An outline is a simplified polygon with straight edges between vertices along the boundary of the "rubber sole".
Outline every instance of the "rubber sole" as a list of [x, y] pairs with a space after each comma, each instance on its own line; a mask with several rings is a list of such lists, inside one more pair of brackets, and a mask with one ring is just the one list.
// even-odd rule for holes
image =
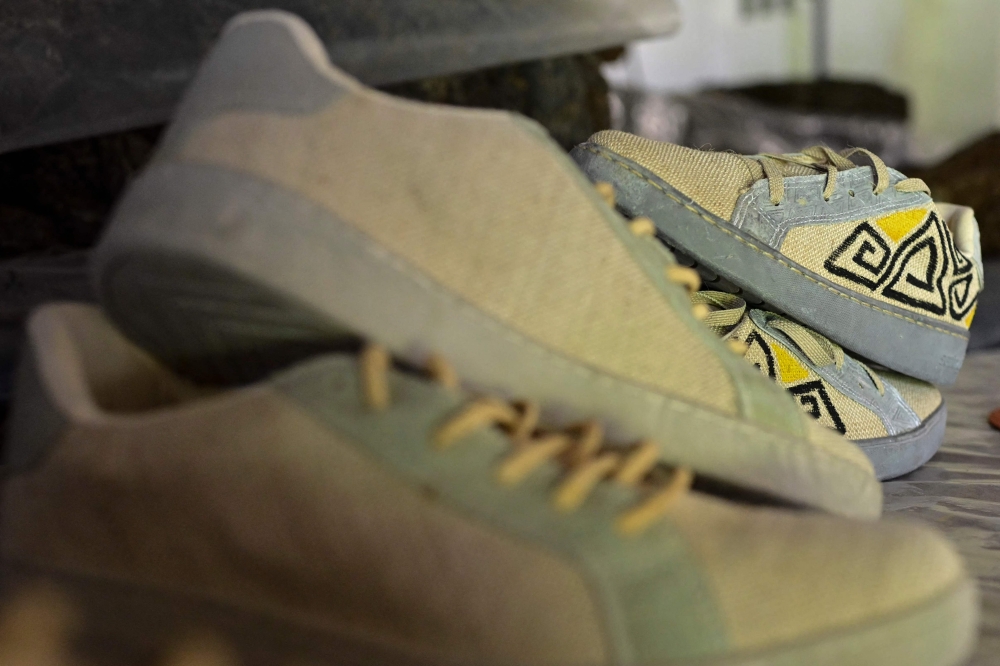
[[[417, 655], [313, 623], [241, 608], [191, 596], [90, 577], [44, 570], [9, 562], [4, 563], [0, 577], [0, 595], [6, 598], [39, 584], [54, 585], [66, 595], [80, 620], [73, 645], [76, 652], [94, 666], [138, 666], [161, 663], [163, 655], [189, 637], [211, 637], [229, 647], [245, 666], [297, 663], [348, 666], [435, 666], [494, 663], [486, 657], [460, 661]], [[843, 628], [805, 640], [769, 649], [711, 659], [672, 661], [671, 666], [956, 666], [968, 656], [976, 640], [978, 596], [974, 582], [962, 580], [915, 608], [854, 627]]]
[[[784, 257], [768, 246], [708, 213], [646, 169], [602, 147], [586, 143], [574, 149], [572, 155], [591, 180], [612, 183], [616, 192], [617, 206], [628, 217], [646, 216], [653, 220], [663, 241], [679, 250], [717, 278], [722, 278], [746, 294], [750, 303], [763, 303], [802, 322], [857, 354], [898, 372], [940, 385], [954, 384], [968, 345], [968, 332], [847, 290]], [[724, 284], [713, 285], [709, 279], [710, 286], [727, 290]]]
[[918, 428], [896, 436], [864, 440], [855, 440], [855, 444], [859, 446], [872, 462], [879, 480], [886, 480], [898, 477], [913, 471], [925, 464], [938, 450], [943, 442], [947, 418], [947, 407], [942, 403]]

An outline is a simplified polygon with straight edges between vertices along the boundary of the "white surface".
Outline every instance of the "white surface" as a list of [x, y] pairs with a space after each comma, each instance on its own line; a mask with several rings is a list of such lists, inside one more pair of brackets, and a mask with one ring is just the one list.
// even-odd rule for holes
[[[830, 67], [832, 76], [876, 81], [910, 95], [914, 161], [936, 161], [1000, 124], [1000, 3], [995, 0], [830, 0]], [[811, 0], [795, 0], [791, 12], [776, 11], [748, 18], [741, 13], [742, 0], [676, 0], [681, 11], [682, 29], [673, 37], [634, 44], [625, 59], [606, 68], [606, 74], [613, 85], [684, 93], [707, 86], [738, 85], [759, 81], [811, 78]]]

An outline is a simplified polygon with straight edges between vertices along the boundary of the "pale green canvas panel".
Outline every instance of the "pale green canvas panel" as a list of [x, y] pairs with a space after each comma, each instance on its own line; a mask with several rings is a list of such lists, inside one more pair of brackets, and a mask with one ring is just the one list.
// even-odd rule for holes
[[679, 659], [719, 653], [728, 648], [724, 622], [713, 602], [713, 594], [686, 542], [666, 518], [638, 537], [625, 539], [613, 530], [616, 517], [639, 500], [635, 492], [602, 483], [581, 509], [565, 515], [555, 511], [550, 497], [560, 470], [551, 463], [514, 487], [502, 487], [493, 477], [498, 462], [511, 450], [508, 441], [499, 431], [485, 429], [467, 437], [441, 452], [430, 446], [431, 433], [465, 404], [467, 398], [424, 380], [398, 373], [390, 374], [391, 404], [384, 412], [375, 412], [362, 404], [355, 358], [325, 357], [275, 377], [274, 386], [328, 428], [359, 443], [358, 448], [394, 470], [404, 482], [432, 490], [445, 504], [514, 538], [541, 544], [577, 565], [591, 583], [605, 611], [609, 639], [620, 663], [645, 663], [655, 656], [667, 654]]

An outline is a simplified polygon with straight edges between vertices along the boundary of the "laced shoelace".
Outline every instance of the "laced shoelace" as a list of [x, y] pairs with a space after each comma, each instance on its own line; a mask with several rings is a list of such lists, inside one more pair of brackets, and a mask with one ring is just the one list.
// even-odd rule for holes
[[[795, 154], [777, 154], [767, 153], [744, 158], [760, 164], [768, 181], [770, 202], [774, 205], [779, 205], [784, 198], [784, 181], [785, 175], [781, 164], [791, 164], [826, 171], [827, 179], [823, 194], [823, 199], [829, 201], [835, 189], [839, 171], [852, 169], [858, 166], [850, 158], [858, 154], [864, 155], [871, 163], [876, 176], [872, 192], [878, 196], [887, 190], [891, 182], [890, 172], [882, 159], [869, 150], [862, 148], [854, 148], [838, 153], [825, 146], [814, 146]], [[930, 190], [924, 181], [918, 178], [907, 178], [895, 184], [895, 190], [906, 193], [923, 192], [930, 194]]]
[[[658, 445], [650, 441], [643, 441], [629, 448], [605, 448], [603, 430], [599, 423], [590, 421], [558, 431], [547, 432], [539, 429], [541, 407], [535, 402], [514, 403], [491, 397], [483, 397], [474, 400], [444, 422], [432, 435], [432, 446], [439, 451], [446, 451], [472, 433], [487, 428], [498, 427], [506, 434], [511, 444], [512, 452], [500, 462], [495, 476], [501, 485], [514, 486], [547, 462], [557, 462], [567, 470], [553, 494], [553, 505], [559, 512], [571, 512], [580, 507], [598, 484], [609, 480], [621, 486], [641, 491], [648, 495], [644, 500], [618, 517], [615, 526], [623, 536], [639, 535], [665, 514], [690, 489], [694, 475], [690, 468], [677, 467], [668, 479], [655, 478], [654, 472], [662, 469]], [[366, 405], [373, 410], [385, 410], [391, 403], [388, 376], [391, 359], [385, 347], [370, 344], [362, 351], [359, 361], [362, 394]], [[447, 388], [458, 387], [458, 375], [442, 356], [432, 355], [424, 368], [430, 377]]]
[[[819, 367], [823, 367], [833, 363], [838, 370], [843, 367], [846, 355], [841, 347], [818, 333], [795, 322], [774, 315], [769, 325], [785, 334], [806, 356], [811, 362]], [[854, 359], [863, 368], [881, 395], [885, 395], [885, 388], [880, 376], [865, 364]]]
[[[823, 367], [834, 364], [837, 369], [842, 369], [847, 354], [841, 347], [813, 330], [771, 312], [768, 317], [770, 326], [786, 335], [806, 356], [816, 367]], [[715, 308], [703, 322], [717, 334], [721, 336], [727, 335], [743, 318], [747, 308], [746, 302], [736, 295], [722, 292], [704, 291], [692, 294], [692, 302]], [[880, 376], [865, 364], [855, 359], [867, 373], [880, 395], [884, 395], [885, 388]], [[745, 342], [733, 339], [729, 339], [730, 349], [744, 356], [749, 350]]]

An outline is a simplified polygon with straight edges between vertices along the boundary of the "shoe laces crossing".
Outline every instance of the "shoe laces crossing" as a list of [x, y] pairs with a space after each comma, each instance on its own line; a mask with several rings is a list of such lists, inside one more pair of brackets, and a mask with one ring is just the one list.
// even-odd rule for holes
[[[771, 326], [785, 334], [807, 357], [811, 362], [820, 367], [832, 364], [838, 369], [843, 367], [846, 355], [842, 347], [816, 332], [795, 322], [772, 314]], [[865, 364], [854, 359], [863, 368], [881, 395], [885, 395], [885, 388], [880, 376]]]
[[[513, 402], [493, 397], [481, 397], [473, 400], [448, 419], [433, 433], [431, 443], [437, 451], [446, 451], [474, 432], [489, 428], [499, 428], [508, 438], [512, 451], [497, 465], [496, 478], [501, 485], [514, 486], [547, 463], [556, 462], [564, 468], [565, 474], [553, 492], [552, 501], [556, 510], [566, 513], [578, 509], [600, 483], [608, 481], [643, 492], [646, 496], [641, 502], [618, 517], [615, 525], [620, 535], [631, 536], [641, 534], [665, 514], [691, 488], [694, 473], [687, 467], [677, 467], [668, 479], [658, 478], [655, 472], [662, 469], [659, 447], [647, 439], [631, 447], [605, 447], [603, 427], [594, 420], [556, 431], [546, 431], [539, 428], [541, 409], [537, 402]], [[387, 350], [380, 345], [368, 344], [359, 357], [362, 396], [368, 408], [380, 411], [388, 408], [391, 403], [388, 376], [391, 358]], [[447, 388], [458, 387], [458, 377], [452, 366], [441, 356], [435, 355], [429, 358], [425, 369], [430, 377]]]
[[[802, 325], [773, 313], [768, 313], [769, 326], [783, 333], [816, 367], [824, 367], [833, 364], [838, 369], [842, 368], [846, 357], [843, 348], [820, 334]], [[692, 302], [704, 304], [712, 310], [704, 323], [718, 335], [725, 336], [735, 328], [744, 317], [747, 307], [746, 302], [738, 296], [724, 292], [702, 291], [692, 294]], [[867, 373], [880, 395], [884, 395], [885, 388], [880, 376], [865, 364], [855, 359]], [[749, 349], [746, 343], [733, 338], [726, 341], [733, 351], [745, 356]]]
[[[785, 189], [783, 163], [827, 171], [827, 179], [823, 194], [824, 200], [829, 201], [835, 189], [839, 171], [852, 169], [858, 166], [849, 158], [859, 154], [868, 158], [872, 165], [875, 175], [873, 191], [878, 196], [887, 190], [891, 181], [889, 170], [882, 159], [867, 149], [855, 148], [838, 153], [825, 146], [814, 146], [794, 154], [778, 154], [766, 153], [744, 158], [760, 164], [768, 181], [770, 202], [774, 205], [779, 205], [784, 198]], [[899, 182], [894, 186], [896, 190], [904, 193], [923, 192], [930, 194], [930, 189], [920, 178], [908, 178]]]

